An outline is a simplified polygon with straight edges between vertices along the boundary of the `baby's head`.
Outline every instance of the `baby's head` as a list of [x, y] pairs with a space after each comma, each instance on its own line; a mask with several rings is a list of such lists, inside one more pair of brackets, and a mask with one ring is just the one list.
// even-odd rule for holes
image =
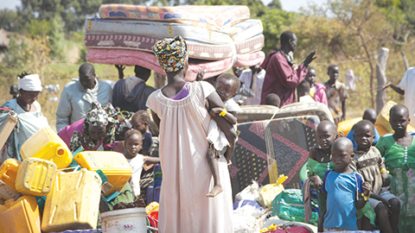
[[354, 155], [353, 154], [353, 145], [351, 141], [347, 138], [340, 138], [336, 140], [335, 140], [332, 146], [332, 161], [336, 167], [337, 169], [342, 170], [346, 169], [349, 165]]
[[132, 125], [133, 129], [137, 130], [143, 135], [147, 132], [151, 121], [150, 116], [145, 110], [140, 110], [135, 113], [130, 121], [131, 125]]
[[216, 90], [222, 101], [226, 101], [236, 96], [238, 89], [239, 91], [240, 86], [240, 82], [238, 78], [234, 75], [229, 73], [224, 73], [218, 77], [216, 84]]
[[142, 135], [140, 132], [140, 131], [133, 129], [126, 131], [124, 138], [124, 154], [127, 159], [132, 159], [137, 156], [138, 152], [141, 150], [142, 146]]
[[281, 101], [278, 95], [274, 93], [271, 93], [266, 96], [265, 104], [268, 105], [275, 106], [279, 108], [280, 107], [280, 103]]
[[410, 121], [409, 112], [408, 108], [404, 105], [400, 104], [393, 106], [390, 110], [390, 114], [389, 112], [390, 117], [389, 121], [392, 128], [395, 132], [396, 133], [401, 133], [406, 132], [407, 127]]
[[369, 147], [370, 148], [374, 140], [375, 136], [374, 131], [374, 127], [373, 123], [368, 120], [362, 120], [357, 123], [353, 126], [354, 134], [354, 141], [356, 142], [358, 150], [362, 150], [366, 151]]
[[375, 123], [377, 118], [377, 114], [375, 110], [371, 108], [370, 108], [366, 110], [365, 111], [362, 118], [364, 119], [362, 120], [367, 120], [373, 123], [374, 125]]
[[328, 71], [327, 75], [328, 74], [330, 78], [330, 81], [334, 82], [335, 81], [338, 79], [339, 73], [339, 66], [335, 64], [331, 64], [330, 66], [329, 64]]
[[316, 73], [315, 69], [309, 66], [307, 69], [308, 70], [307, 74], [305, 78], [306, 81], [310, 83], [310, 85], [313, 85], [315, 83], [316, 79]]
[[337, 138], [338, 137], [337, 132], [337, 126], [333, 123], [329, 121], [325, 120], [318, 125], [317, 130], [317, 140], [320, 147], [325, 150], [327, 149], [331, 149], [333, 143]]

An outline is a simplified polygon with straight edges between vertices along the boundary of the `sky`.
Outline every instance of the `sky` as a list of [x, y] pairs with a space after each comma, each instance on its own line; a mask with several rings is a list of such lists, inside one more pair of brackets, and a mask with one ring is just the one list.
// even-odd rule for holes
[[[319, 4], [321, 4], [325, 2], [325, 0], [280, 0], [283, 9], [287, 11], [290, 11], [299, 12], [299, 10], [302, 6], [304, 8], [308, 6], [308, 2], [313, 2]], [[17, 6], [21, 4], [21, 0], [0, 0], [0, 9], [8, 8], [9, 9], [14, 10]], [[262, 0], [266, 6], [272, 0], [270, 0]]]

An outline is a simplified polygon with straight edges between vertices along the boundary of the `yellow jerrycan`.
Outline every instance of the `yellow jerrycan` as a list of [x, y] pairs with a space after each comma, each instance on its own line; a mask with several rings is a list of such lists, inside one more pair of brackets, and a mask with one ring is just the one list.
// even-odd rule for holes
[[69, 230], [92, 229], [96, 229], [97, 226], [102, 180], [96, 172], [89, 171], [85, 169], [81, 169], [80, 171], [66, 173], [58, 171], [51, 192], [47, 195], [44, 210], [42, 222], [42, 230], [45, 232], [57, 232]]
[[105, 197], [106, 196], [110, 195], [116, 191], [120, 191], [132, 176], [132, 170], [131, 166], [126, 159], [123, 154], [117, 152], [97, 151], [86, 151], [76, 154], [74, 160], [83, 168], [85, 168], [91, 171], [95, 171], [100, 170], [108, 177], [108, 181], [113, 187], [105, 193]]
[[50, 161], [32, 157], [24, 160], [19, 167], [16, 179], [16, 185], [15, 187], [17, 191], [23, 194], [31, 195], [36, 196], [44, 196], [48, 194], [51, 190], [56, 174], [57, 169], [56, 164]]
[[71, 162], [73, 158], [72, 154], [67, 146], [63, 140], [54, 132], [48, 127], [44, 127], [37, 132], [33, 135], [22, 145], [20, 150], [22, 158], [26, 159], [30, 157], [34, 157], [54, 162], [57, 166], [58, 169], [67, 168]]
[[8, 186], [14, 191], [16, 191], [15, 186], [16, 179], [19, 165], [20, 165], [20, 162], [15, 159], [10, 158], [10, 159], [5, 160], [5, 162], [1, 165], [0, 170], [0, 180]]
[[0, 232], [5, 233], [19, 232], [20, 233], [41, 233], [40, 226], [40, 221], [39, 210], [37, 202], [35, 197], [29, 196], [23, 196], [16, 200], [7, 200], [4, 205], [0, 205]]

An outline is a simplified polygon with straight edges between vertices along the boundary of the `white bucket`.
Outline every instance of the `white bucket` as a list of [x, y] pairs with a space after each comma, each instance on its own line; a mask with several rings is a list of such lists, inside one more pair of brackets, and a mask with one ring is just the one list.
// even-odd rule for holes
[[145, 208], [129, 208], [131, 209], [126, 209], [111, 211], [100, 214], [100, 220], [103, 233], [125, 233], [123, 232], [145, 233], [147, 232], [146, 213]]

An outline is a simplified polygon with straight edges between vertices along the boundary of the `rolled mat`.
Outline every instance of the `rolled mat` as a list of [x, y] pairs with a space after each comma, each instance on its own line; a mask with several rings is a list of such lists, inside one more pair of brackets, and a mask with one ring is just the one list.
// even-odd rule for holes
[[[146, 52], [135, 50], [128, 50], [106, 49], [96, 49], [92, 48], [88, 50], [86, 57], [88, 62], [94, 63], [132, 66], [137, 65], [153, 70], [161, 74], [165, 75], [165, 72], [161, 69], [157, 60], [154, 54]], [[201, 69], [204, 70], [205, 74], [204, 79], [205, 79], [224, 73], [232, 67], [232, 58], [223, 59], [223, 60], [208, 62], [209, 61], [191, 60], [189, 62], [189, 68], [186, 74], [186, 81], [195, 81], [200, 68]]]
[[135, 35], [144, 37], [159, 38], [171, 38], [180, 35], [187, 41], [210, 44], [229, 44], [232, 40], [227, 32], [218, 30], [200, 27], [193, 25], [163, 22], [127, 20], [110, 20], [92, 18], [86, 20], [84, 27], [87, 34], [104, 34], [119, 35], [117, 34], [126, 35]]
[[[84, 38], [85, 46], [89, 48], [110, 49], [125, 49], [138, 50], [152, 53], [152, 48], [155, 43], [164, 38], [158, 38], [143, 36], [120, 34], [97, 34], [87, 33]], [[212, 44], [199, 43], [191, 41], [186, 41], [188, 46], [189, 56], [191, 58], [209, 60], [220, 60], [225, 58], [232, 57], [232, 44], [224, 44], [220, 45]], [[260, 46], [260, 39], [244, 43], [240, 45], [241, 51], [252, 50]]]
[[129, 19], [153, 21], [173, 22], [191, 25], [196, 25], [199, 27], [214, 28], [221, 29], [232, 26], [239, 22], [249, 19], [250, 15], [248, 6], [184, 6], [168, 7], [146, 6], [115, 4], [110, 4], [108, 5], [101, 5], [99, 12], [101, 18], [106, 19]]
[[236, 63], [232, 66], [237, 67], [248, 67], [257, 65], [261, 65], [265, 58], [265, 56], [264, 52], [260, 51], [255, 52], [246, 54], [238, 54], [237, 57]]
[[262, 21], [257, 19], [250, 19], [245, 21], [244, 21], [237, 24], [225, 30], [230, 36], [231, 37], [233, 41], [238, 42], [246, 40], [263, 33], [263, 28]]

